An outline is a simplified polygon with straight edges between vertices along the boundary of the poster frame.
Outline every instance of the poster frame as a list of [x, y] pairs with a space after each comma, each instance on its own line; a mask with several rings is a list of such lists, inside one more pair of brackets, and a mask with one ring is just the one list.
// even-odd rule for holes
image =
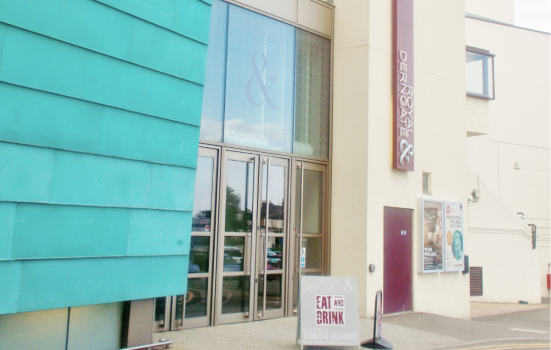
[[[461, 230], [460, 232], [462, 236], [462, 255], [461, 259], [462, 263], [460, 267], [448, 268], [447, 259], [447, 255], [445, 247], [447, 246], [448, 240], [447, 234], [448, 228], [448, 223], [444, 216], [444, 230], [443, 234], [444, 244], [444, 268], [445, 272], [459, 272], [464, 271], [465, 267], [465, 217], [464, 213], [465, 211], [465, 207], [464, 203], [451, 201], [444, 201], [444, 212], [449, 204], [454, 205], [461, 205]], [[453, 234], [452, 232], [452, 238]], [[453, 242], [453, 237], [452, 241]]]
[[[443, 212], [445, 202], [443, 200], [424, 198], [418, 198], [418, 216], [417, 214], [418, 222], [418, 242], [419, 246], [418, 251], [418, 273], [433, 273], [444, 272], [445, 258], [445, 252], [443, 238], [442, 241], [442, 269], [425, 269], [424, 258], [424, 252], [425, 244], [424, 240], [425, 234], [424, 225], [424, 221], [425, 203], [428, 202], [440, 203]], [[444, 230], [443, 226], [441, 230]]]

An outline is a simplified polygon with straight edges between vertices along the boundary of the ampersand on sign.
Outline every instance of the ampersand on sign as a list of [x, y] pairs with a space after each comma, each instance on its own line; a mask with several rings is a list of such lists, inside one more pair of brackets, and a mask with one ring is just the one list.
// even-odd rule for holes
[[[270, 79], [268, 88], [262, 78], [260, 73], [266, 69], [267, 64], [267, 60], [265, 55], [261, 51], [257, 51], [253, 53], [251, 60], [252, 66], [254, 73], [250, 78], [247, 83], [246, 88], [247, 98], [252, 105], [258, 106], [262, 105], [265, 101], [274, 110], [278, 110], [280, 106], [276, 107], [270, 97], [269, 91], [273, 84], [276, 79], [276, 77], [271, 76], [267, 77]], [[255, 101], [251, 93], [251, 88], [253, 81], [255, 79], [262, 92], [264, 99], [259, 102]], [[258, 68], [257, 63], [256, 57], [260, 55], [262, 59], [262, 65], [260, 69]]]
[[408, 164], [409, 162], [409, 157], [414, 155], [414, 152], [413, 145], [408, 144], [408, 142], [404, 139], [403, 138], [400, 142], [400, 149], [401, 153], [399, 162], [402, 166], [404, 160], [404, 158]]

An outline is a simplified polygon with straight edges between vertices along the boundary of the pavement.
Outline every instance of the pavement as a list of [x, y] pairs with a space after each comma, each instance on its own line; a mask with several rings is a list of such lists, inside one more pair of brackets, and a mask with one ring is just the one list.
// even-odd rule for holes
[[[471, 320], [459, 319], [424, 313], [406, 313], [383, 316], [382, 335], [396, 350], [439, 349], [505, 349], [499, 345], [510, 344], [506, 349], [549, 349], [550, 337], [550, 313], [549, 304], [516, 304], [471, 302]], [[297, 322], [296, 316], [278, 319], [200, 328], [171, 332], [155, 333], [155, 340], [162, 338], [173, 340], [173, 350], [264, 349], [301, 349], [295, 342]], [[373, 319], [360, 319], [361, 341], [372, 338]], [[305, 349], [334, 349], [328, 348], [305, 347]]]

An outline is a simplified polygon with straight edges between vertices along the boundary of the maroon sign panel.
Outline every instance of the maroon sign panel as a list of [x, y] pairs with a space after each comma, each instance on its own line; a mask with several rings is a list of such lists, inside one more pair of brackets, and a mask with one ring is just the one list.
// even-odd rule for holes
[[414, 63], [413, 40], [413, 22], [414, 0], [393, 0], [393, 112], [393, 118], [394, 124], [393, 129], [393, 168], [401, 170], [410, 171], [414, 171]]

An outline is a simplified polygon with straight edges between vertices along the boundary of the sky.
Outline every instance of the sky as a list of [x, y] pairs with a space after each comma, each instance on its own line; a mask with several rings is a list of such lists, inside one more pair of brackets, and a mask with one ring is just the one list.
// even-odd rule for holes
[[528, 28], [547, 32], [551, 32], [551, 0], [515, 0], [515, 4], [514, 23], [516, 26]]

